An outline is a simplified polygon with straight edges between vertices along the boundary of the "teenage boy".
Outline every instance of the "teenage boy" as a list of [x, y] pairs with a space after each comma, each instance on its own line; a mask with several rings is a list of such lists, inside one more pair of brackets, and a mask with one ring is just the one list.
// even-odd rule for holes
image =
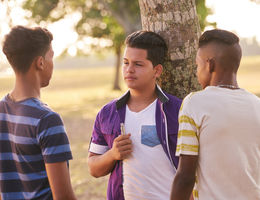
[[254, 95], [239, 87], [236, 78], [241, 58], [241, 49], [239, 43], [239, 38], [234, 34], [228, 31], [215, 29], [216, 30], [207, 31], [199, 38], [199, 47], [196, 58], [197, 68], [197, 76], [203, 90], [196, 93], [191, 93], [184, 99], [182, 108], [179, 115], [179, 128], [178, 143], [176, 155], [180, 156], [180, 160], [177, 172], [173, 183], [171, 200], [188, 200], [193, 188], [195, 182], [196, 182], [193, 194], [195, 199], [206, 200], [213, 199], [220, 200], [227, 200], [234, 199], [238, 200], [253, 199], [260, 199], [260, 172], [259, 168], [260, 154], [260, 99]]
[[15, 26], [5, 38], [3, 45], [3, 51], [14, 71], [16, 79], [14, 89], [0, 101], [0, 191], [2, 200], [19, 199], [48, 200], [52, 199], [67, 200], [74, 200], [75, 198], [72, 189], [68, 167], [68, 162], [72, 157], [68, 139], [61, 119], [59, 115], [51, 110], [48, 106], [40, 101], [40, 88], [48, 86], [53, 70], [53, 52], [51, 42], [53, 38], [52, 34], [48, 30], [39, 27], [35, 28], [28, 28], [21, 26]]
[[94, 177], [99, 177], [111, 174], [109, 181], [107, 193], [107, 199], [112, 200], [116, 200], [131, 199], [135, 200], [146, 199], [152, 200], [159, 199], [169, 199], [172, 179], [175, 174], [176, 168], [178, 164], [178, 160], [175, 154], [178, 126], [178, 112], [181, 104], [181, 100], [168, 94], [164, 93], [156, 83], [156, 79], [161, 75], [163, 69], [162, 65], [167, 52], [167, 47], [164, 40], [156, 33], [145, 31], [139, 31], [133, 33], [127, 37], [125, 42], [126, 46], [123, 63], [123, 74], [124, 80], [130, 90], [119, 99], [115, 100], [104, 106], [98, 114], [95, 123], [89, 151], [88, 164], [90, 172]]

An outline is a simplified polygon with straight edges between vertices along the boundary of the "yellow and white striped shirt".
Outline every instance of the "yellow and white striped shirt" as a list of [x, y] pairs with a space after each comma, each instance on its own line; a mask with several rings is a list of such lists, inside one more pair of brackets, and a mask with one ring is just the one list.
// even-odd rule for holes
[[[189, 112], [189, 107], [188, 105], [191, 98], [195, 93], [190, 93], [184, 100], [180, 109], [179, 116], [179, 127], [176, 154], [176, 156], [180, 156], [180, 154], [191, 155], [198, 155], [199, 153], [199, 140], [198, 136], [200, 127], [195, 122], [192, 115]], [[197, 182], [197, 176], [196, 178], [196, 182], [193, 191], [193, 196], [195, 200], [198, 199]]]
[[260, 109], [260, 99], [254, 95], [242, 89], [233, 90], [219, 87], [210, 86], [199, 92], [189, 94], [183, 101], [179, 114], [179, 129], [176, 155], [199, 155], [196, 183], [193, 192], [195, 199], [206, 200], [212, 199], [217, 200], [225, 200], [234, 199], [238, 200], [251, 199], [260, 199]]

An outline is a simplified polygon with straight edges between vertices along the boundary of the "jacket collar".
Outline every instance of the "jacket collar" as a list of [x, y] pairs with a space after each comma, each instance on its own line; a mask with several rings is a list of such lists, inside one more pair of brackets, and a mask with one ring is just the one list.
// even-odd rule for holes
[[[127, 102], [130, 96], [130, 90], [128, 90], [125, 94], [120, 97], [116, 102], [116, 106], [117, 110], [121, 108], [126, 105]], [[169, 99], [166, 95], [162, 90], [158, 84], [156, 84], [156, 93], [159, 100], [163, 103], [165, 103], [169, 101]]]

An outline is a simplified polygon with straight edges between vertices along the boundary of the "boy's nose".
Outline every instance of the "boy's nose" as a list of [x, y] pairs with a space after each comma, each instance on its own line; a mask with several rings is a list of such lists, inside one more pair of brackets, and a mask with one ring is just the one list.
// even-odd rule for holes
[[127, 68], [127, 72], [134, 72], [134, 65], [133, 64], [129, 64], [129, 66]]

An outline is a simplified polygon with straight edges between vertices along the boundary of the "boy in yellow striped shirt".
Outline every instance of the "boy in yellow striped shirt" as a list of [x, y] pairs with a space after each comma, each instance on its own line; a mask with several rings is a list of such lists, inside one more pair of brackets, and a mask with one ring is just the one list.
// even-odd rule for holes
[[199, 40], [199, 47], [196, 58], [198, 80], [204, 90], [198, 92], [189, 94], [184, 100], [179, 113], [179, 128], [176, 155], [180, 157], [178, 168], [173, 184], [171, 198], [173, 200], [188, 200], [192, 191], [194, 199], [207, 200], [227, 200], [234, 199], [238, 200], [253, 199], [260, 199], [260, 172], [259, 168], [260, 162], [260, 99], [256, 96], [239, 87], [236, 80], [236, 76], [240, 61], [242, 55], [238, 37], [234, 34], [228, 31], [215, 29], [203, 33]]

